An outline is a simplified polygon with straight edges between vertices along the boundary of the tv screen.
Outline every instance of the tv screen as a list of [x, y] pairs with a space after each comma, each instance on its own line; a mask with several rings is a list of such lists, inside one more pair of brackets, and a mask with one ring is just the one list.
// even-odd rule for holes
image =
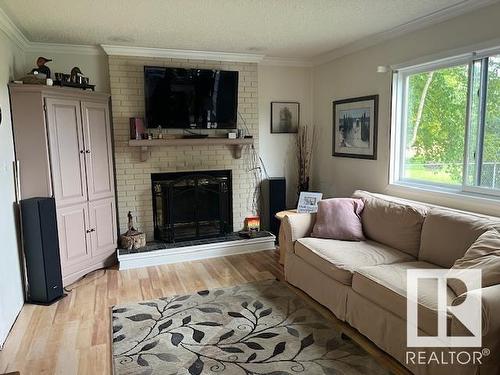
[[145, 66], [144, 71], [145, 93], [145, 111], [147, 128], [156, 128], [160, 126], [164, 128], [221, 129], [236, 129], [237, 119], [238, 85], [238, 71], [231, 71], [151, 67]]

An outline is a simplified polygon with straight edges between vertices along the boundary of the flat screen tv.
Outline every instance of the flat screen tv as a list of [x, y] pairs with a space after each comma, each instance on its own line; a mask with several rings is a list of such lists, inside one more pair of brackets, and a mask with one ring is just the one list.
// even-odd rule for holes
[[156, 128], [160, 126], [164, 128], [213, 129], [235, 129], [237, 124], [238, 85], [238, 71], [232, 71], [155, 67], [146, 66], [144, 70], [145, 98], [145, 113], [147, 128]]

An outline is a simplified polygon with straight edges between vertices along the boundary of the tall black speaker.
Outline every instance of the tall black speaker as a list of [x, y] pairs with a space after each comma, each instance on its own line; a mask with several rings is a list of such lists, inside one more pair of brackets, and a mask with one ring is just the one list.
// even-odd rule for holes
[[263, 181], [262, 189], [263, 199], [263, 204], [264, 222], [267, 229], [278, 237], [280, 221], [275, 218], [275, 214], [286, 209], [286, 181], [284, 177], [273, 177]]
[[20, 201], [22, 223], [23, 241], [26, 265], [28, 284], [28, 302], [44, 304], [49, 304], [64, 296], [61, 271], [57, 225], [55, 202], [54, 198], [31, 198]]

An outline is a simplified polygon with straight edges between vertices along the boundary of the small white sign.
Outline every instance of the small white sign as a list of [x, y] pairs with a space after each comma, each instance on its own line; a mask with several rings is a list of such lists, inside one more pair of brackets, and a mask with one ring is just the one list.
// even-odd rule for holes
[[322, 198], [323, 193], [309, 192], [301, 192], [299, 198], [297, 210], [298, 213], [316, 213], [318, 209], [318, 203]]

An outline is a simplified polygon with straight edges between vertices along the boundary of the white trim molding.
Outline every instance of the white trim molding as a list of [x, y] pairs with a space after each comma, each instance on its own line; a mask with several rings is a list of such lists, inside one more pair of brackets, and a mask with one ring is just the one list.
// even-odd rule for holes
[[101, 55], [105, 52], [98, 46], [51, 43], [31, 42], [9, 17], [0, 6], [0, 30], [25, 53], [33, 53], [48, 54], [52, 53], [69, 54], [92, 55]]
[[275, 250], [275, 235], [270, 236], [231, 241], [173, 248], [155, 250], [147, 252], [140, 252], [121, 255], [117, 249], [117, 255], [119, 263], [119, 270], [138, 268], [196, 260], [261, 251], [270, 250]]
[[313, 67], [314, 65], [313, 61], [309, 59], [303, 58], [289, 58], [273, 57], [269, 57], [265, 56], [260, 63], [261, 65], [276, 66], [300, 67]]
[[29, 46], [30, 42], [23, 33], [12, 21], [0, 6], [0, 30], [2, 30], [8, 38], [14, 42], [20, 49], [25, 50]]
[[135, 47], [115, 45], [101, 45], [101, 46], [107, 55], [116, 56], [126, 56], [149, 57], [166, 58], [187, 59], [234, 62], [255, 63], [261, 62], [265, 55], [257, 54], [233, 53], [189, 50], [171, 49], [144, 47]]
[[287, 58], [267, 56], [263, 54], [241, 53], [173, 49], [142, 47], [134, 47], [115, 45], [105, 45], [97, 46], [31, 42], [0, 7], [0, 29], [25, 52], [54, 53], [63, 53], [87, 55], [99, 55], [103, 53], [101, 47], [107, 55], [172, 58], [235, 62], [252, 63], [260, 63], [264, 65], [269, 65], [299, 67], [312, 67], [324, 64], [339, 58], [397, 37], [447, 20], [483, 7], [497, 3], [500, 0], [463, 0], [458, 3], [410, 21], [406, 23], [385, 31], [371, 35], [340, 47], [326, 53], [310, 58]]
[[315, 65], [321, 65], [350, 54], [376, 45], [389, 40], [445, 21], [486, 6], [498, 3], [498, 0], [462, 0], [461, 2], [436, 11], [427, 15], [417, 18], [406, 23], [376, 34], [371, 35], [343, 46], [335, 49], [330, 52], [316, 56], [312, 59]]
[[91, 55], [104, 55], [104, 52], [100, 46], [84, 45], [61, 44], [55, 43], [51, 43], [31, 42], [24, 52], [46, 54], [68, 54]]

